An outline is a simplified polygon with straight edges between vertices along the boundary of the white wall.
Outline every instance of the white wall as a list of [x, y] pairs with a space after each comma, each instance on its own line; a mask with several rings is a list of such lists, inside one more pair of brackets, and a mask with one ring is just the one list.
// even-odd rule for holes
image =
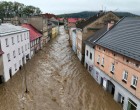
[[[22, 60], [23, 56], [26, 64], [26, 60], [25, 56], [29, 54], [29, 59], [30, 57], [30, 44], [29, 31], [25, 31], [23, 32], [18, 33], [5, 36], [0, 37], [1, 43], [1, 47], [3, 52], [4, 52], [3, 56], [4, 72], [4, 78], [5, 82], [9, 80], [10, 79], [9, 70], [11, 67], [12, 69], [12, 75], [14, 75], [19, 69], [20, 63], [19, 65], [20, 60], [22, 65], [23, 64]], [[5, 39], [8, 39], [8, 43], [9, 45], [7, 48]], [[10, 60], [9, 62], [7, 56], [8, 52], [10, 55]], [[15, 50], [16, 57], [14, 59], [13, 52]], [[12, 36], [14, 39], [14, 44], [12, 44]], [[18, 48], [20, 48], [20, 54], [19, 56]], [[27, 45], [27, 50], [25, 50], [25, 45]], [[19, 41], [18, 43], [17, 36], [19, 36]], [[22, 54], [22, 45], [24, 50]], [[21, 41], [21, 34], [22, 36], [23, 41]], [[16, 65], [17, 70], [15, 70], [15, 63]], [[26, 39], [25, 41], [25, 37], [26, 35]]]
[[[85, 59], [84, 64], [86, 68], [86, 62], [88, 65], [88, 69], [89, 71], [89, 66], [93, 67], [94, 65], [94, 48], [93, 48], [86, 44], [85, 49]], [[92, 55], [92, 59], [90, 59], [90, 52]], [[88, 51], [88, 57], [86, 53], [86, 52]], [[92, 72], [91, 70], [90, 74]]]

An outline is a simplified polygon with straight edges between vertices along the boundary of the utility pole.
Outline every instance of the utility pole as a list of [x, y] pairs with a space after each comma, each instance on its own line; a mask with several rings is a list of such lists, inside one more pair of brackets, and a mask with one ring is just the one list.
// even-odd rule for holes
[[[25, 93], [29, 93], [28, 87], [27, 84], [27, 76], [26, 72], [27, 74], [26, 67], [25, 65], [27, 64], [23, 64], [24, 71], [25, 75], [24, 74], [25, 78], [25, 89], [26, 87]], [[25, 56], [24, 54], [24, 61], [26, 57]]]

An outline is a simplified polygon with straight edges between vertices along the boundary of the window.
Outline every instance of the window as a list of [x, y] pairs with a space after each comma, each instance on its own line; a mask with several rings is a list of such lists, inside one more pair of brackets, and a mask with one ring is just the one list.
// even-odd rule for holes
[[18, 52], [20, 56], [20, 48], [18, 48]]
[[88, 51], [87, 49], [86, 54], [88, 57]]
[[100, 55], [98, 55], [97, 63], [99, 64], [100, 62]]
[[111, 68], [111, 73], [114, 73], [115, 67], [114, 63], [112, 63]]
[[102, 62], [101, 66], [104, 67], [104, 58], [102, 58]]
[[28, 43], [28, 50], [30, 46], [30, 43]]
[[14, 37], [12, 37], [12, 43], [14, 46]]
[[8, 39], [5, 39], [6, 45], [7, 48], [9, 46]]
[[14, 64], [15, 68], [15, 72], [17, 69], [17, 68], [16, 64]]
[[24, 37], [26, 41], [26, 34], [24, 32]]
[[92, 61], [92, 53], [90, 53], [90, 58]]
[[23, 45], [22, 48], [22, 54], [24, 50], [23, 49]]
[[21, 41], [23, 41], [22, 34], [20, 35], [21, 37]]
[[27, 34], [27, 40], [28, 38], [28, 32]]
[[8, 52], [7, 57], [9, 63], [10, 60], [10, 54]]
[[25, 43], [25, 50], [27, 50], [27, 45]]
[[135, 87], [136, 88], [138, 80], [138, 77], [137, 77], [133, 75], [132, 77], [131, 86]]
[[19, 37], [17, 34], [17, 41], [20, 42]]
[[13, 51], [13, 56], [15, 59], [16, 56], [15, 51]]
[[125, 70], [123, 73], [123, 80], [126, 84], [128, 76], [128, 72]]

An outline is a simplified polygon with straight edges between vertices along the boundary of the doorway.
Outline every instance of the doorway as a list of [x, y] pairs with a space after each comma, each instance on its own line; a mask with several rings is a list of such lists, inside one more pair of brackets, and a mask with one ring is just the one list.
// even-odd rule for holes
[[137, 108], [137, 104], [133, 101], [130, 99], [128, 101], [128, 105], [127, 110], [136, 110]]
[[10, 68], [9, 71], [10, 78], [12, 78], [12, 68]]
[[118, 94], [118, 101], [123, 107], [124, 102], [124, 98], [119, 92]]
[[109, 92], [110, 93], [114, 96], [115, 90], [115, 85], [110, 81], [108, 81], [108, 89], [107, 89]]

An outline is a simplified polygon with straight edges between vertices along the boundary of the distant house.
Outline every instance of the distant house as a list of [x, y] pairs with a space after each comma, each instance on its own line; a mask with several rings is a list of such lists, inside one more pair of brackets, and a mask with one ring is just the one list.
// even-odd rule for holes
[[103, 35], [96, 41], [96, 45], [94, 49], [94, 70], [93, 75], [95, 79], [98, 83], [104, 87], [104, 89], [111, 93], [113, 96], [115, 101], [116, 101], [122, 105], [124, 110], [140, 110], [140, 59], [140, 18], [138, 18], [126, 17], [118, 22], [112, 29], [108, 31]]
[[15, 26], [11, 24], [7, 24], [8, 23], [4, 24], [0, 24], [0, 35], [1, 49], [3, 52], [2, 59], [0, 60], [3, 60], [4, 74], [3, 72], [4, 82], [6, 82], [18, 71], [21, 66], [26, 63], [27, 59], [30, 59], [30, 45], [29, 30], [20, 26]]
[[77, 35], [76, 33], [77, 37], [76, 42], [78, 43], [76, 43], [77, 45], [77, 55], [79, 59], [82, 63], [84, 62], [85, 52], [85, 47], [84, 42], [88, 37], [92, 35], [97, 31], [101, 29], [103, 27], [111, 20], [115, 21], [115, 22], [119, 20], [120, 18], [116, 16], [113, 12], [109, 12], [105, 13], [103, 12], [99, 12], [98, 14], [84, 21], [80, 22], [76, 24], [76, 31]]
[[41, 32], [43, 36], [42, 37], [43, 47], [50, 39], [48, 36], [48, 18], [47, 18], [43, 16], [32, 16], [28, 18], [28, 24], [30, 24], [34, 27], [40, 32]]
[[56, 37], [58, 34], [59, 21], [56, 15], [47, 13], [43, 14], [42, 15], [42, 16], [48, 19], [48, 33], [49, 39]]
[[30, 24], [22, 24], [22, 27], [29, 29], [30, 39], [30, 47], [31, 53], [31, 57], [40, 49], [42, 48], [42, 39], [41, 41], [42, 37], [42, 34], [39, 32], [37, 32], [39, 31]]

